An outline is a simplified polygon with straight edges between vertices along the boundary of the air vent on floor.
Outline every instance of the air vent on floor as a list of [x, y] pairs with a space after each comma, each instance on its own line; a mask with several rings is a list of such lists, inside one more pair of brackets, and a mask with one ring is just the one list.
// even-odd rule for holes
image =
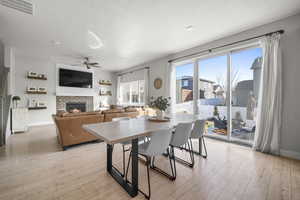
[[33, 4], [30, 2], [22, 0], [0, 0], [0, 4], [7, 7], [14, 9], [27, 14], [33, 15]]

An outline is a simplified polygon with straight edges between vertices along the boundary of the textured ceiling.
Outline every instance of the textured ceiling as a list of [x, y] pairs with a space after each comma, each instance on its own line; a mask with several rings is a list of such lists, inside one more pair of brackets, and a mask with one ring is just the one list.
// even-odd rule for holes
[[[251, 28], [277, 20], [298, 13], [300, 8], [300, 0], [243, 0], [185, 0], [109, 0], [32, 0], [35, 6], [35, 12], [34, 16], [23, 13], [0, 5], [0, 38], [17, 49], [18, 53], [31, 56], [69, 56], [73, 57], [84, 56], [91, 56], [106, 69], [115, 71], [125, 69], [132, 66], [192, 47]], [[90, 30], [101, 38], [103, 45], [100, 49], [89, 49], [91, 37], [87, 35]], [[192, 30], [187, 30], [186, 26], [193, 26]], [[54, 41], [58, 41], [61, 45], [53, 45]]]

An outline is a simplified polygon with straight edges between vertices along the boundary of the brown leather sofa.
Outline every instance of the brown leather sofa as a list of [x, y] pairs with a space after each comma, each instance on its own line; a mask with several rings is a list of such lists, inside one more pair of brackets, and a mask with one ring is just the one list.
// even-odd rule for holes
[[138, 116], [140, 114], [136, 110], [114, 109], [101, 112], [93, 112], [71, 113], [65, 113], [67, 112], [57, 114], [52, 116], [54, 120], [57, 128], [57, 134], [59, 143], [64, 150], [68, 147], [74, 145], [98, 140], [98, 138], [82, 129], [82, 125], [87, 124], [106, 122], [112, 121], [113, 118], [122, 117], [131, 117], [133, 118]]
[[124, 109], [112, 109], [101, 112], [104, 114], [104, 122], [108, 122], [112, 121], [113, 118], [126, 117], [134, 118], [138, 116], [139, 114], [136, 109], [128, 108]]

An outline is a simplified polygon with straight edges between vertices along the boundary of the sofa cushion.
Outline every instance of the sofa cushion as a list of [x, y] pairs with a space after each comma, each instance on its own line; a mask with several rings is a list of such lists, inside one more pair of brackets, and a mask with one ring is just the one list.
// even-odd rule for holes
[[137, 112], [137, 108], [130, 107], [126, 107], [125, 110], [125, 112]]
[[139, 113], [137, 112], [120, 112], [116, 113], [105, 113], [104, 116], [104, 120], [105, 122], [109, 122], [112, 121], [113, 118], [126, 117], [128, 117], [132, 118], [137, 117]]
[[123, 106], [119, 105], [110, 105], [110, 109], [123, 109]]
[[57, 115], [57, 116], [62, 117], [71, 117], [80, 116], [93, 115], [97, 115], [102, 113], [98, 111], [93, 111], [91, 112], [82, 112], [74, 113], [62, 112]]
[[126, 111], [123, 109], [109, 109], [111, 110], [106, 110], [102, 112], [103, 114], [116, 113], [122, 113]]

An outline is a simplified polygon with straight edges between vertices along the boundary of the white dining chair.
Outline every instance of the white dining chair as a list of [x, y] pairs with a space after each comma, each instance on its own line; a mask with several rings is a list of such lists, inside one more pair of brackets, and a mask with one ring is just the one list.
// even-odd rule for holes
[[[205, 126], [206, 120], [196, 120], [194, 123], [193, 129], [192, 129], [190, 138], [191, 148], [193, 152], [205, 158], [207, 157], [207, 151], [205, 142], [204, 137]], [[198, 139], [199, 141], [199, 151], [197, 152], [193, 151], [192, 139]], [[202, 154], [202, 143], [205, 151], [205, 154]]]
[[[172, 158], [181, 163], [186, 165], [190, 167], [193, 167], [194, 165], [194, 155], [192, 152], [192, 151], [189, 140], [190, 137], [193, 124], [194, 123], [179, 123], [176, 127], [174, 132], [172, 135], [171, 141], [170, 143], [171, 151]], [[186, 161], [180, 158], [175, 156], [174, 147], [181, 149], [185, 145], [187, 145], [189, 154], [190, 154], [191, 162]], [[176, 168], [175, 171], [176, 173]]]
[[[151, 195], [151, 187], [150, 182], [149, 169], [150, 167], [161, 173], [169, 178], [172, 177], [171, 180], [174, 180], [175, 174], [174, 170], [175, 168], [175, 161], [173, 162], [174, 166], [172, 165], [171, 154], [169, 154], [169, 158], [171, 170], [172, 175], [170, 175], [166, 172], [154, 166], [154, 165], [155, 164], [150, 161], [153, 160], [155, 156], [159, 156], [163, 154], [166, 150], [169, 152], [169, 145], [171, 138], [172, 132], [171, 128], [170, 130], [162, 130], [155, 132], [154, 132], [149, 136], [149, 140], [148, 140], [144, 143], [140, 143], [138, 147], [138, 154], [142, 156], [146, 159], [147, 176], [148, 184], [148, 194], [139, 189], [140, 192], [148, 199], [150, 199]], [[131, 159], [131, 156], [132, 152], [130, 152], [130, 155], [126, 171], [126, 179], [127, 181], [128, 170]]]

